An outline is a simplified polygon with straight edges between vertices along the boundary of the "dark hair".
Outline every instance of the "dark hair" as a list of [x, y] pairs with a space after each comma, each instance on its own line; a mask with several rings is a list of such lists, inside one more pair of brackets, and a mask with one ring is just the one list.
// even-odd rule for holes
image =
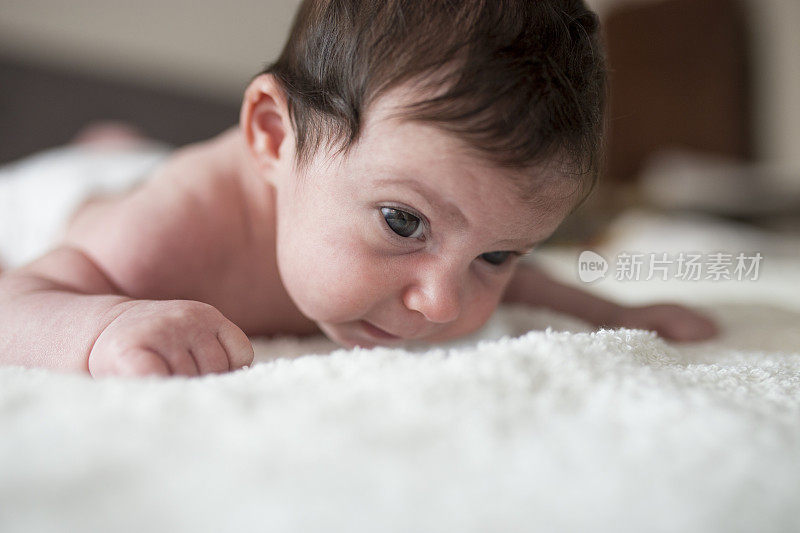
[[450, 132], [495, 165], [520, 171], [556, 158], [562, 172], [590, 178], [588, 190], [594, 187], [598, 174], [606, 85], [605, 66], [597, 16], [579, 0], [305, 0], [297, 12], [289, 38], [279, 58], [263, 71], [274, 75], [285, 91], [297, 142], [297, 163], [302, 169], [322, 143], [345, 152], [358, 140], [366, 110], [382, 94], [405, 83], [417, 83], [425, 97], [402, 108], [402, 118], [430, 123]]

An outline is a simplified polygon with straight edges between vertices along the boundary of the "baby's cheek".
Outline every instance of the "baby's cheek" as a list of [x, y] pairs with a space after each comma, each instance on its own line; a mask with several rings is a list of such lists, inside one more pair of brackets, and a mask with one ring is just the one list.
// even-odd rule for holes
[[378, 274], [360, 250], [343, 244], [339, 246], [322, 245], [309, 247], [289, 257], [284, 257], [282, 263], [282, 275], [290, 295], [303, 313], [314, 321], [335, 322], [347, 321], [359, 318], [370, 308], [373, 300], [377, 295], [376, 286], [380, 281]]

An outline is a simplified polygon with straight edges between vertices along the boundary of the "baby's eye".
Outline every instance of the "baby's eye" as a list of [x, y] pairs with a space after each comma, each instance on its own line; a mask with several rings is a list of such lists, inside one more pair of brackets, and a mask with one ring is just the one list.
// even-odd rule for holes
[[381, 212], [390, 229], [399, 236], [407, 238], [419, 238], [422, 234], [424, 227], [420, 218], [410, 213], [398, 209], [387, 207], [382, 207]]
[[512, 252], [506, 251], [497, 251], [481, 254], [481, 259], [493, 265], [500, 265], [506, 262], [512, 254]]

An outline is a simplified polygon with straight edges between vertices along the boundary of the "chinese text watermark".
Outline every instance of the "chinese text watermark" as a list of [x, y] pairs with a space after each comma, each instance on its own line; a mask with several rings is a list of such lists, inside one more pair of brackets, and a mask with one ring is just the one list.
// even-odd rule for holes
[[602, 255], [590, 250], [584, 250], [578, 257], [578, 276], [581, 281], [588, 283], [602, 279], [610, 274], [618, 281], [639, 281], [660, 280], [699, 281], [703, 280], [718, 281], [757, 281], [763, 257], [759, 252], [736, 252], [732, 253], [722, 252], [703, 253], [697, 252], [681, 252], [674, 254], [663, 252], [622, 252], [618, 253], [612, 266]]

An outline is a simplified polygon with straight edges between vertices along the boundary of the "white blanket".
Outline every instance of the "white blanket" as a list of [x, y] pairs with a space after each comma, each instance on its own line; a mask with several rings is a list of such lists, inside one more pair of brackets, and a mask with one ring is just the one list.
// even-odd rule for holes
[[[758, 283], [602, 282], [591, 289], [630, 301], [645, 301], [660, 295], [700, 305], [721, 323], [723, 334], [714, 341], [691, 345], [672, 345], [648, 332], [622, 329], [591, 332], [580, 322], [539, 309], [502, 309], [476, 337], [449, 345], [416, 350], [337, 350], [325, 339], [256, 339], [257, 362], [251, 367], [231, 374], [193, 379], [98, 380], [21, 368], [0, 368], [0, 532], [87, 531], [453, 532], [607, 531], [622, 532], [787, 532], [800, 530], [800, 316], [796, 260], [771, 250]], [[602, 253], [678, 237], [687, 247], [710, 234], [725, 243], [726, 229], [693, 221], [687, 234], [685, 223], [633, 214], [617, 228], [637, 228], [638, 233], [618, 234]], [[553, 272], [574, 279], [576, 249], [544, 251], [542, 260]]]

